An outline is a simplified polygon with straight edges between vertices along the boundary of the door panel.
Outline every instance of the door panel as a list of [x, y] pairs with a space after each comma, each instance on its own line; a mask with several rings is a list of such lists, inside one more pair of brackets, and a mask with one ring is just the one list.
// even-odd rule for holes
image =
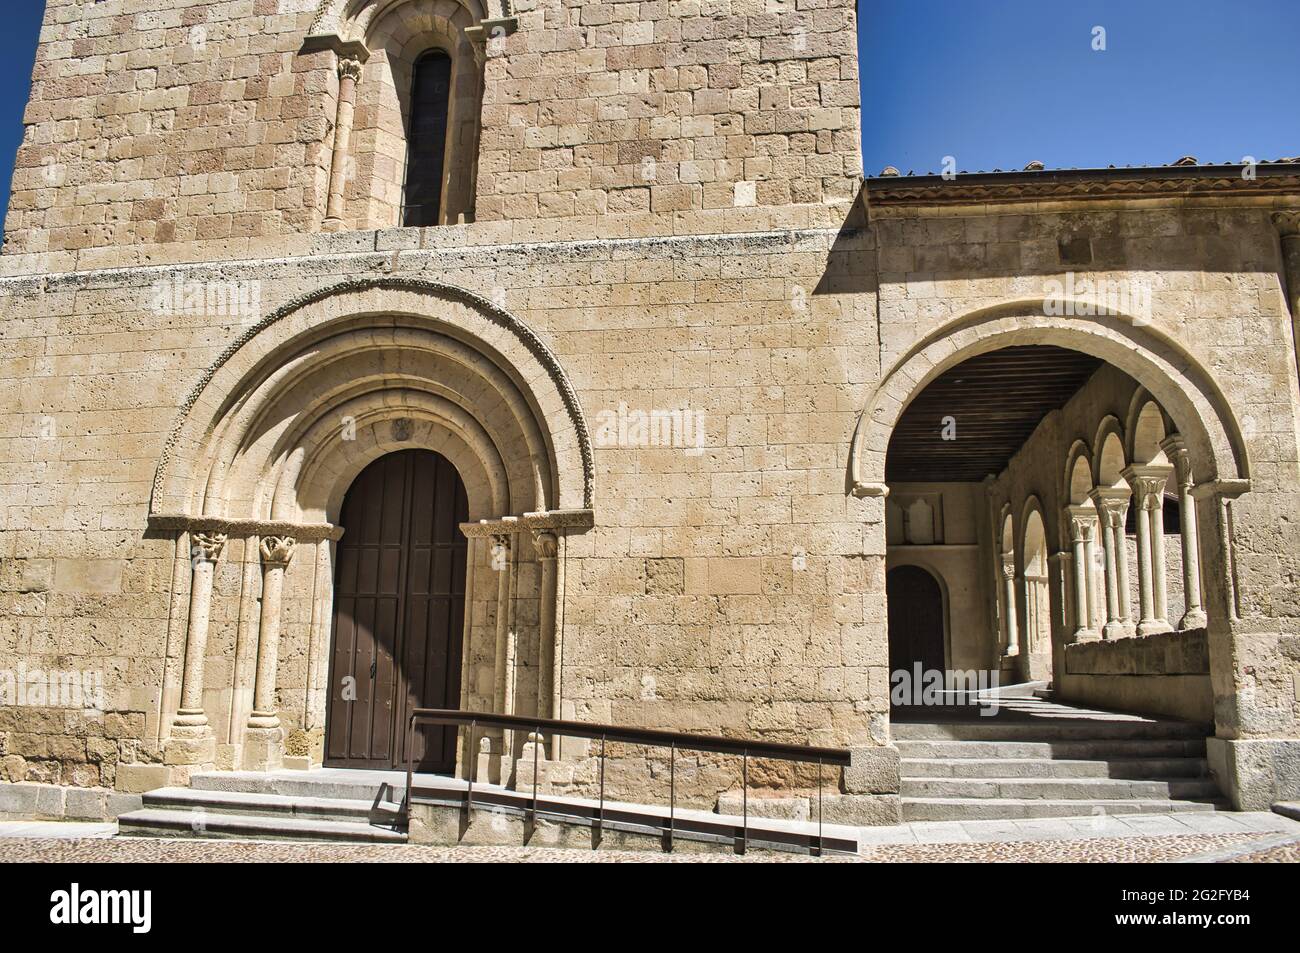
[[[387, 455], [372, 463], [357, 477], [345, 498], [340, 519], [345, 532], [337, 547], [329, 706], [327, 714], [326, 765], [342, 767], [406, 767], [405, 728], [413, 707], [459, 707], [461, 646], [467, 545], [458, 525], [467, 518], [467, 499], [457, 472], [446, 459], [430, 451], [412, 450]], [[456, 731], [429, 725], [417, 739], [416, 758], [419, 771], [450, 771], [454, 766]]]
[[918, 566], [899, 566], [887, 573], [888, 635], [891, 673], [903, 669], [911, 672], [915, 663], [920, 662], [924, 671], [946, 669], [943, 597], [938, 583], [930, 573]]

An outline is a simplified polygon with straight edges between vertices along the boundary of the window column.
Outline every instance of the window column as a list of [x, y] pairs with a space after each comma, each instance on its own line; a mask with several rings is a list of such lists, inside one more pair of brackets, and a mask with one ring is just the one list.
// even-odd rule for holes
[[1190, 455], [1181, 435], [1173, 434], [1160, 445], [1174, 465], [1179, 492], [1181, 542], [1185, 613], [1177, 625], [1180, 630], [1200, 628], [1207, 626], [1207, 617], [1203, 607], [1199, 551], [1199, 538]]

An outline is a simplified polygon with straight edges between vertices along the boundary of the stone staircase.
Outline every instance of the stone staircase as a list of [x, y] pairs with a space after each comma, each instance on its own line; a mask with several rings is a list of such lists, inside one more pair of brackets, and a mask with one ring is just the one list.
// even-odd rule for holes
[[1205, 728], [1199, 725], [1076, 709], [1037, 699], [1006, 699], [996, 717], [982, 718], [972, 712], [943, 712], [931, 721], [896, 720], [893, 736], [901, 755], [901, 792], [904, 821], [990, 820], [1215, 810], [1227, 808], [1205, 760]]
[[303, 773], [302, 778], [248, 772], [196, 773], [189, 788], [167, 787], [144, 793], [142, 808], [118, 817], [119, 836], [140, 836], [296, 840], [365, 843], [407, 843], [399, 807], [402, 793], [368, 779], [316, 781]]

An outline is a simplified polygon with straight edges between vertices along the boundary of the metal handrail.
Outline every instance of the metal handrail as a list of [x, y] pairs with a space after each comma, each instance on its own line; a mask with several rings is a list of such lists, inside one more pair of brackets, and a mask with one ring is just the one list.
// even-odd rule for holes
[[[410, 712], [406, 742], [407, 766], [405, 809], [409, 820], [414, 774], [414, 734], [417, 722], [470, 727], [470, 751], [474, 757], [472, 733], [480, 727], [516, 731], [532, 731], [538, 739], [545, 734], [600, 740], [599, 769], [599, 808], [593, 823], [593, 841], [598, 845], [604, 810], [604, 772], [607, 742], [670, 748], [670, 807], [668, 828], [664, 833], [664, 850], [671, 850], [675, 826], [675, 756], [679, 749], [703, 752], [738, 755], [742, 757], [742, 829], [736, 843], [737, 853], [745, 853], [748, 839], [748, 763], [750, 758], [818, 764], [818, 834], [810, 848], [811, 854], [820, 855], [822, 842], [822, 769], [824, 765], [849, 766], [851, 755], [847, 749], [811, 746], [576, 721], [445, 709], [418, 708]], [[528, 812], [530, 823], [538, 816], [538, 789], [537, 766], [540, 752], [534, 752], [532, 796]], [[466, 812], [472, 811], [474, 765], [467, 767], [468, 785]]]

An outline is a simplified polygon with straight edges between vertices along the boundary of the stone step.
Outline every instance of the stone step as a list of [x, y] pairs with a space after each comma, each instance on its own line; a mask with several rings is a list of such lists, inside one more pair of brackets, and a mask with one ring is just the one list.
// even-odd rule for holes
[[1208, 777], [1208, 765], [1204, 758], [1175, 757], [1171, 758], [1133, 758], [1085, 760], [1056, 760], [1045, 758], [902, 758], [900, 765], [902, 778], [1112, 778], [1142, 780]]
[[921, 740], [896, 739], [895, 744], [903, 758], [948, 759], [1038, 759], [1061, 760], [1110, 760], [1140, 758], [1205, 758], [1205, 738], [1141, 739], [1018, 741], [932, 739]]
[[1197, 812], [1207, 812], [1229, 809], [1225, 801], [1184, 801], [1164, 799], [1123, 799], [1082, 802], [1074, 800], [1040, 799], [946, 798], [904, 798], [902, 804], [903, 821], [907, 822], [918, 821], [959, 821], [1044, 818], [1051, 817], [1087, 817], [1101, 815]]
[[1134, 719], [1079, 718], [1067, 721], [1060, 719], [1027, 719], [1023, 721], [1009, 721], [998, 719], [926, 723], [896, 722], [891, 725], [892, 736], [897, 741], [945, 740], [988, 741], [1076, 742], [1120, 740], [1188, 739], [1203, 740], [1207, 733], [1207, 726], [1175, 721], [1146, 721]]
[[[353, 776], [341, 771], [327, 778], [321, 778], [315, 773], [302, 772], [301, 776], [281, 772], [269, 774], [249, 771], [195, 773], [190, 780], [191, 789], [198, 791], [226, 792], [282, 796], [300, 798], [337, 799], [373, 801], [384, 785], [373, 778], [370, 772], [359, 771]], [[383, 801], [399, 805], [404, 795], [404, 777], [400, 784], [390, 783], [384, 790]]]
[[275, 816], [211, 813], [201, 810], [145, 808], [122, 815], [118, 820], [119, 835], [136, 836], [270, 840], [297, 840], [330, 842], [407, 843], [407, 833], [374, 826], [364, 822], [332, 820], [312, 817]]
[[275, 817], [299, 817], [375, 824], [389, 828], [396, 827], [402, 815], [395, 805], [383, 803], [377, 805], [368, 800], [251, 793], [235, 791], [194, 790], [187, 788], [162, 788], [143, 795], [143, 808]]
[[1182, 800], [1215, 799], [1220, 796], [1217, 786], [1212, 779], [1136, 780], [1102, 778], [1066, 779], [982, 778], [904, 778], [900, 791], [904, 798], [931, 799], [1000, 799], [1101, 801], [1122, 799], [1149, 800], [1167, 798]]

